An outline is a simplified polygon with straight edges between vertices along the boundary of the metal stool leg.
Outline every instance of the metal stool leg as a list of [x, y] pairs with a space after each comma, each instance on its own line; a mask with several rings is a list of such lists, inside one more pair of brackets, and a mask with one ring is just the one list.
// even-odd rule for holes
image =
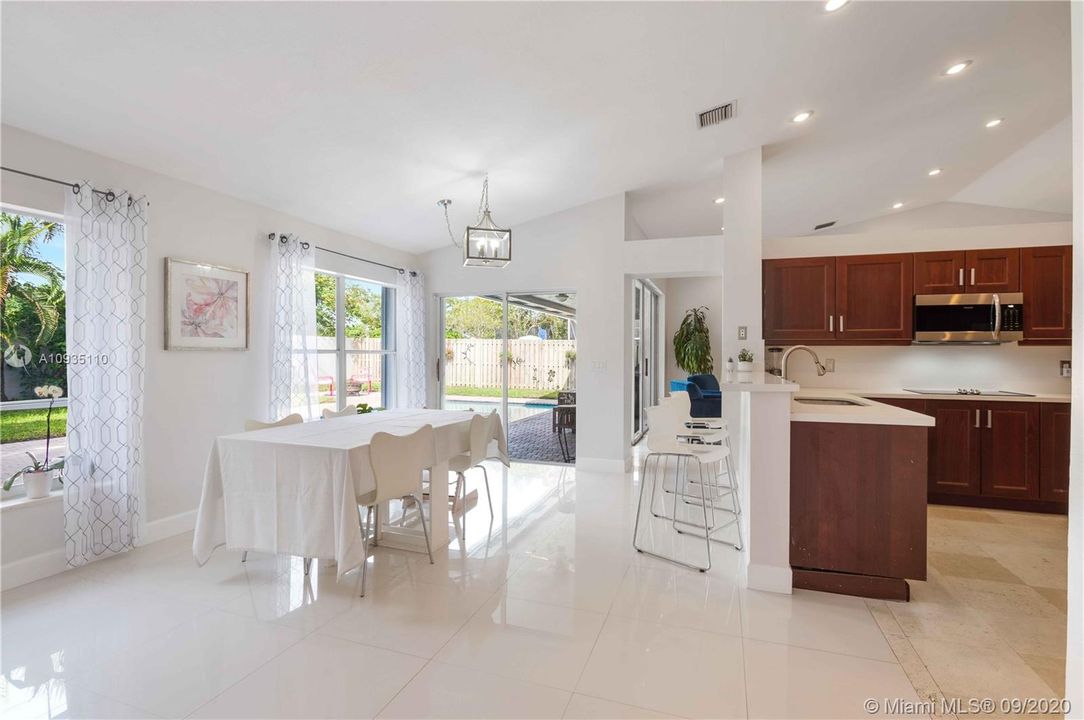
[[416, 494], [411, 496], [417, 504], [424, 536], [430, 564], [434, 564], [434, 560], [431, 548], [428, 529], [426, 523], [423, 508], [420, 497]]
[[487, 499], [489, 506], [491, 517], [494, 516], [491, 494], [490, 493], [490, 487], [488, 479], [488, 474], [486, 469], [484, 465], [479, 465], [479, 466], [483, 473], [485, 486], [487, 495]]
[[241, 562], [243, 563], [247, 562], [248, 552], [247, 550], [242, 552]]

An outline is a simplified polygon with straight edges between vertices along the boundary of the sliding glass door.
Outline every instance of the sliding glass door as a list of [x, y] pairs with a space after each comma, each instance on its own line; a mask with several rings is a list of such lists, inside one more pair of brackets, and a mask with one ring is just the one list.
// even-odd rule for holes
[[513, 459], [538, 462], [572, 463], [575, 459], [576, 330], [574, 294], [545, 292], [446, 297], [440, 301], [444, 347], [441, 362], [441, 403], [447, 409], [497, 410], [506, 423], [510, 454]]
[[652, 285], [641, 280], [634, 280], [631, 336], [632, 348], [632, 435], [633, 443], [637, 443], [648, 429], [645, 409], [658, 403], [661, 364], [658, 360], [660, 336], [660, 297]]

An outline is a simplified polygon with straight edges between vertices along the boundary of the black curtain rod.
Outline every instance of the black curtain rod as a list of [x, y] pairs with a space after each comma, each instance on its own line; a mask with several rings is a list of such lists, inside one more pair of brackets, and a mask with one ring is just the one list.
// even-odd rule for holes
[[[17, 174], [36, 179], [68, 187], [72, 189], [74, 193], [78, 194], [82, 186], [78, 183], [69, 182], [56, 179], [7, 167], [0, 166], [0, 170]], [[115, 200], [116, 196], [115, 192], [111, 190], [103, 191], [92, 188], [93, 193], [103, 196], [107, 201], [111, 202]]]
[[[404, 268], [383, 263], [351, 255], [338, 251], [316, 246], [316, 249], [355, 260], [383, 267], [394, 270], [401, 274], [409, 272], [411, 277], [415, 277], [418, 273], [413, 270], [408, 271]], [[279, 241], [286, 244], [288, 237], [284, 234], [279, 234]], [[311, 245], [307, 242], [301, 240], [301, 245], [307, 249]], [[275, 237], [275, 233], [269, 233], [269, 239], [273, 240]]]

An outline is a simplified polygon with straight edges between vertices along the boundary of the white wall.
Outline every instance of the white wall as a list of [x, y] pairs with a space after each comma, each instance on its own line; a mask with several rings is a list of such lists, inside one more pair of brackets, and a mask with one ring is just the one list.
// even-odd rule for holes
[[1081, 375], [1084, 364], [1084, 3], [1073, 2], [1071, 9], [1073, 100], [1073, 228], [1074, 262], [1073, 332], [1076, 339], [1073, 349], [1073, 363], [1076, 369], [1072, 392], [1070, 480], [1067, 596], [1068, 610], [1066, 666], [1066, 697], [1072, 704], [1071, 717], [1084, 718], [1084, 430], [1084, 379]]
[[711, 334], [712, 353], [715, 364], [716, 375], [722, 378], [726, 358], [722, 353], [722, 279], [721, 275], [701, 277], [685, 277], [654, 280], [665, 293], [665, 319], [662, 336], [665, 353], [665, 387], [669, 388], [669, 380], [685, 378], [688, 374], [677, 366], [672, 340], [688, 309], [703, 306], [708, 308], [705, 314]]
[[[797, 355], [792, 365], [791, 377], [808, 386], [884, 390], [906, 387], [951, 387], [960, 386], [1007, 389], [1025, 392], [1068, 394], [1071, 380], [1059, 377], [1059, 361], [1070, 358], [1071, 348], [1064, 347], [1022, 346], [1009, 344], [1000, 346], [815, 347], [821, 357], [836, 359], [836, 372], [817, 378], [811, 362]], [[876, 233], [824, 235], [764, 240], [764, 251], [767, 258], [907, 252], [1069, 244], [1072, 239], [1072, 222], [1057, 222], [1017, 225], [968, 227], [918, 231], [884, 230]]]
[[[246, 417], [265, 417], [269, 392], [267, 274], [267, 234], [272, 231], [294, 233], [321, 246], [396, 265], [416, 265], [414, 256], [317, 226], [279, 212], [37, 136], [9, 126], [1, 126], [0, 142], [5, 166], [66, 180], [89, 180], [98, 188], [123, 188], [149, 198], [147, 310], [147, 360], [145, 391], [145, 451], [147, 479], [146, 519], [150, 522], [188, 522], [198, 503], [205, 462], [214, 436], [240, 429]], [[241, 352], [166, 352], [163, 348], [164, 258], [177, 257], [249, 270], [252, 319], [249, 351]], [[23, 542], [31, 533], [59, 538], [60, 510], [58, 505], [3, 511], [3, 564], [43, 551], [40, 543]], [[66, 188], [3, 172], [0, 201], [11, 205], [53, 212], [63, 211]], [[54, 520], [56, 527], [43, 527], [42, 517]]]

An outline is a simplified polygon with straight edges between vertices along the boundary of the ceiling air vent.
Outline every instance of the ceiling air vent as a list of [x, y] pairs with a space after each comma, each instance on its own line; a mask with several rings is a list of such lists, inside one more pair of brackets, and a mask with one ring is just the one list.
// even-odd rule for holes
[[831, 221], [819, 224], [814, 227], [813, 230], [816, 231], [832, 227], [836, 224], [836, 221]]
[[734, 111], [734, 102], [731, 102], [699, 113], [699, 127], [703, 128], [718, 124], [733, 117]]

